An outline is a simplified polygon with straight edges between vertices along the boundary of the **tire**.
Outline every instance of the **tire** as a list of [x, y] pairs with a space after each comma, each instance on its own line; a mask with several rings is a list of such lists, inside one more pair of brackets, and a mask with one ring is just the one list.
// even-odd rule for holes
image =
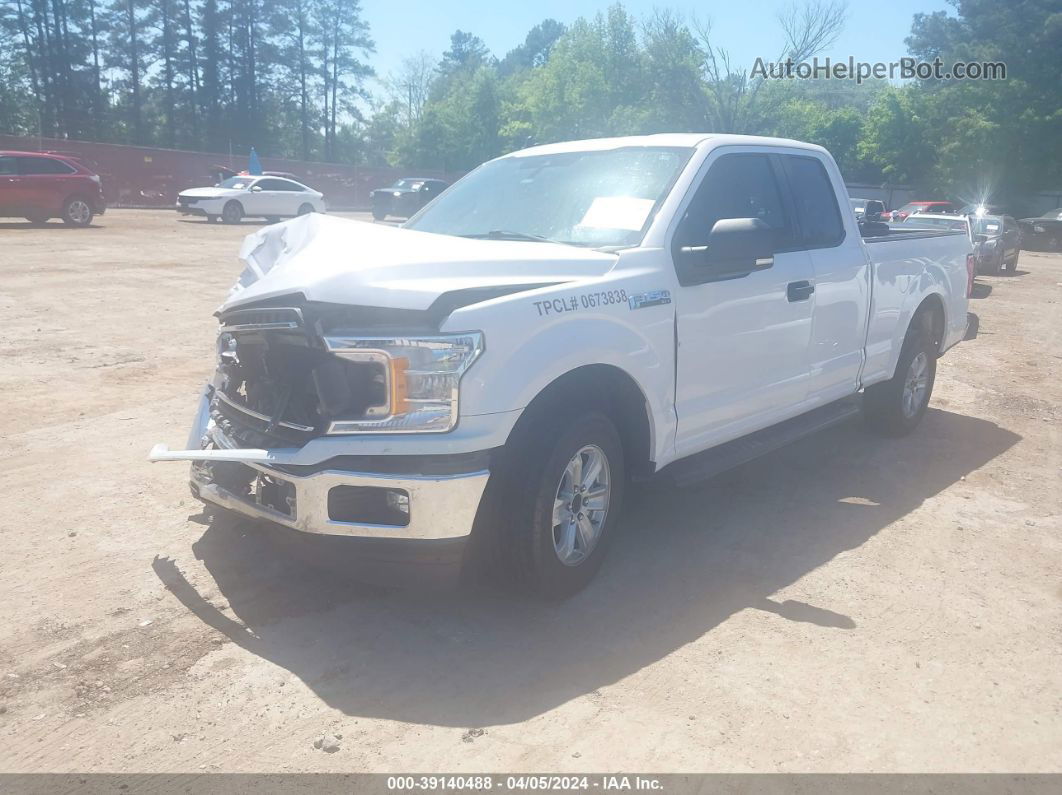
[[[500, 564], [505, 580], [545, 599], [563, 599], [580, 591], [593, 579], [604, 560], [622, 505], [625, 477], [624, 453], [621, 441], [613, 422], [598, 410], [586, 409], [565, 415], [558, 425], [556, 412], [546, 412], [506, 447], [495, 484], [486, 497], [491, 531], [498, 543], [496, 562]], [[582, 469], [583, 482], [571, 489], [575, 469]], [[593, 498], [584, 496], [595, 491]]]
[[1014, 275], [1016, 274], [1020, 252], [1015, 254], [1011, 261], [1008, 263], [1004, 263], [1004, 268], [1009, 275]]
[[381, 210], [374, 209], [372, 212], [372, 216], [375, 221], [382, 221], [386, 219], [387, 213]]
[[61, 216], [65, 224], [77, 227], [86, 227], [90, 225], [94, 216], [91, 206], [87, 200], [79, 196], [72, 196], [65, 201], [62, 209]]
[[239, 224], [242, 220], [244, 216], [244, 211], [240, 202], [234, 200], [226, 203], [223, 208], [221, 217], [223, 222], [227, 224]]
[[930, 328], [928, 313], [921, 313], [914, 318], [903, 343], [894, 376], [890, 380], [867, 387], [864, 392], [863, 405], [864, 420], [871, 429], [886, 436], [901, 437], [911, 433], [921, 420], [928, 406], [935, 380], [937, 349]]
[[315, 212], [314, 208], [310, 203], [305, 203], [300, 205], [296, 214], [300, 216]]

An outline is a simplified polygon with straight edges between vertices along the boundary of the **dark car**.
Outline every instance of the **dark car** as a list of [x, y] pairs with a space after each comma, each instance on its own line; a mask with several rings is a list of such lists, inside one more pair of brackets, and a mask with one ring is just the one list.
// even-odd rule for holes
[[88, 226], [95, 215], [104, 214], [106, 207], [101, 187], [100, 177], [72, 156], [35, 152], [0, 151], [0, 216], [24, 217], [32, 223], [42, 224], [52, 217], [58, 216], [69, 226]]
[[1062, 251], [1062, 208], [1056, 208], [1038, 217], [1021, 219], [1019, 223], [1023, 233], [1023, 247], [1028, 248], [1033, 248], [1051, 251]]
[[372, 213], [375, 220], [383, 220], [389, 215], [409, 218], [448, 187], [448, 183], [438, 179], [422, 178], [404, 178], [398, 180], [389, 187], [372, 191]]
[[1016, 220], [1010, 216], [985, 214], [968, 217], [975, 241], [974, 252], [978, 273], [991, 274], [1007, 271], [1012, 274], [1016, 271], [1023, 236]]

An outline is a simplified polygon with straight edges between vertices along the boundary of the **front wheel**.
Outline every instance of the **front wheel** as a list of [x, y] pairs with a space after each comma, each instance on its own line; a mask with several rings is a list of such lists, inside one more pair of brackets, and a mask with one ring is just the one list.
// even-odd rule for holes
[[375, 221], [381, 221], [386, 220], [387, 214], [384, 210], [372, 209], [372, 216]]
[[909, 434], [918, 424], [926, 412], [934, 384], [937, 358], [937, 351], [932, 335], [921, 317], [915, 317], [902, 347], [894, 376], [890, 380], [867, 387], [864, 393], [863, 406], [864, 418], [871, 428], [885, 435], [897, 437]]
[[66, 200], [62, 210], [62, 219], [67, 225], [81, 227], [89, 226], [93, 218], [93, 212], [91, 206], [84, 198], [75, 196]]
[[240, 223], [244, 215], [243, 206], [237, 201], [229, 201], [223, 208], [221, 217], [223, 222], [227, 224], [236, 224]]
[[622, 444], [613, 422], [600, 411], [588, 410], [572, 415], [558, 428], [538, 428], [528, 434], [519, 449], [510, 450], [511, 465], [499, 494], [494, 520], [515, 579], [540, 596], [552, 599], [564, 598], [578, 592], [592, 580], [604, 560], [611, 534], [621, 511], [625, 479], [625, 468]]

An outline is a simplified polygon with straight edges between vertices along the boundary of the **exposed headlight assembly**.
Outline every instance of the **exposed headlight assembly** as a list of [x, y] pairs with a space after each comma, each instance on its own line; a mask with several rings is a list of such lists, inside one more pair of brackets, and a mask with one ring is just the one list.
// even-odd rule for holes
[[[323, 404], [332, 403], [328, 434], [447, 432], [456, 425], [458, 418], [459, 383], [462, 376], [483, 350], [483, 335], [478, 331], [457, 334], [408, 338], [379, 338], [338, 335], [324, 337], [327, 350], [346, 362], [361, 365], [345, 371], [350, 374], [318, 384]], [[356, 393], [361, 397], [350, 402], [345, 397]], [[358, 373], [356, 385], [350, 382], [354, 373]], [[366, 379], [372, 382], [366, 391]]]

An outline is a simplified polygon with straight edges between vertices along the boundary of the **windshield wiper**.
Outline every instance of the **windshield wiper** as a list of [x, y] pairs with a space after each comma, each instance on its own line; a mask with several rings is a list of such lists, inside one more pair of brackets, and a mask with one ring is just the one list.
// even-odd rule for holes
[[460, 237], [472, 239], [510, 240], [543, 242], [559, 242], [546, 237], [516, 231], [504, 230], [493, 230], [486, 232], [460, 235]]

